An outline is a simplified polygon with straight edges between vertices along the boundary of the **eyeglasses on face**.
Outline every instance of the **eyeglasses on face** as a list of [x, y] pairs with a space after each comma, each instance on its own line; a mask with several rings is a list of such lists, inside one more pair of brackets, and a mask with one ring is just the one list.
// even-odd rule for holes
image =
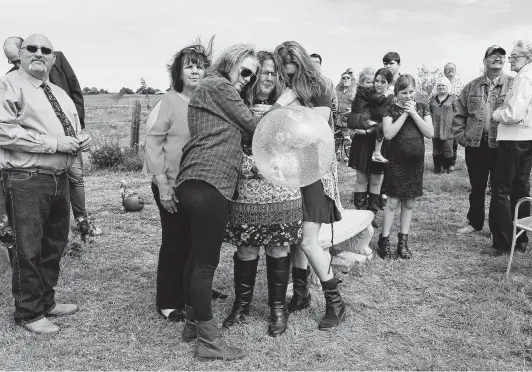
[[511, 60], [517, 60], [515, 59], [520, 58], [522, 57], [527, 58], [527, 56], [525, 55], [515, 55], [513, 54], [509, 56], [508, 59]]
[[43, 55], [49, 55], [54, 52], [53, 51], [52, 49], [44, 46], [28, 45], [25, 46], [21, 48], [23, 49], [27, 49], [29, 53], [35, 53], [40, 49]]
[[342, 80], [349, 80], [352, 78], [348, 76], [344, 76], [343, 78], [342, 76]]
[[502, 55], [494, 54], [489, 56], [486, 58], [493, 59], [505, 60], [506, 56], [504, 55]]
[[266, 78], [269, 77], [270, 74], [272, 78], [278, 77], [276, 72], [268, 71], [260, 71], [259, 74], [262, 78]]
[[250, 77], [250, 84], [254, 84], [257, 78], [254, 72], [253, 71], [247, 68], [243, 67], [240, 72], [240, 74], [242, 78], [246, 78]]

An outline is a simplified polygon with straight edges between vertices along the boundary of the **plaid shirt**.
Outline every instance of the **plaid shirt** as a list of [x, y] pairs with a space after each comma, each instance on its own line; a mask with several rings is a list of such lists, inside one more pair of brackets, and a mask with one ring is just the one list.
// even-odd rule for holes
[[237, 91], [226, 78], [222, 77], [218, 72], [213, 72], [201, 81], [191, 97], [188, 110], [188, 124], [191, 137], [188, 143], [184, 146], [180, 169], [176, 182], [176, 187], [187, 180], [194, 179], [201, 180], [217, 188], [224, 197], [231, 200], [235, 193], [242, 157], [241, 140], [243, 135], [252, 136], [258, 123], [257, 119], [245, 104]]

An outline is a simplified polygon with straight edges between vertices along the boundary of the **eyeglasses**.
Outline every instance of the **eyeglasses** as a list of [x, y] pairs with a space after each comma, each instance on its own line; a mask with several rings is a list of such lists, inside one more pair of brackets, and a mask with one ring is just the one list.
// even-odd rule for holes
[[276, 72], [268, 71], [260, 71], [259, 74], [262, 78], [267, 78], [270, 74], [272, 78], [278, 77]]
[[507, 58], [510, 60], [514, 60], [521, 57], [527, 58], [527, 56], [525, 55], [511, 55]]
[[251, 76], [255, 76], [255, 75], [252, 70], [251, 70], [247, 68], [242, 68], [240, 74], [243, 78], [247, 78]]
[[40, 49], [43, 55], [49, 55], [54, 52], [53, 51], [52, 49], [47, 47], [41, 46], [29, 45], [25, 45], [27, 46], [22, 47], [22, 49], [26, 48], [30, 53], [35, 53]]
[[343, 79], [341, 80], [348, 80], [352, 78], [346, 76], [341, 78]]
[[490, 59], [494, 59], [505, 60], [506, 56], [504, 55], [491, 55], [486, 58]]

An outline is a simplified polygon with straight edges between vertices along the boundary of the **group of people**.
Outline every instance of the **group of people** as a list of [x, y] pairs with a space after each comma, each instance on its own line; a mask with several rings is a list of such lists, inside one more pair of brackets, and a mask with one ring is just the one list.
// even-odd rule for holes
[[[182, 341], [196, 341], [195, 357], [206, 359], [237, 359], [246, 356], [245, 350], [226, 344], [212, 314], [213, 283], [223, 241], [234, 245], [234, 303], [222, 326], [229, 329], [247, 321], [255, 287], [260, 248], [265, 250], [269, 308], [268, 333], [273, 338], [286, 332], [289, 314], [310, 307], [309, 275], [311, 266], [320, 281], [325, 299], [325, 314], [317, 326], [322, 331], [339, 326], [345, 319], [347, 309], [339, 290], [340, 279], [332, 272], [330, 253], [319, 246], [318, 235], [322, 224], [331, 224], [342, 219], [336, 163], [317, 182], [302, 188], [279, 187], [263, 177], [253, 162], [252, 137], [260, 119], [270, 111], [292, 105], [308, 106], [332, 125], [340, 125], [355, 132], [348, 164], [358, 172], [353, 201], [356, 208], [383, 209], [382, 229], [375, 249], [381, 258], [411, 258], [408, 237], [415, 199], [423, 194], [425, 138], [433, 138], [435, 169], [452, 170], [453, 138], [466, 147], [466, 162], [471, 182], [469, 225], [459, 232], [472, 232], [483, 228], [485, 187], [490, 173], [493, 187], [490, 220], [496, 252], [508, 251], [511, 238], [511, 213], [518, 198], [528, 195], [532, 148], [532, 43], [519, 40], [510, 57], [513, 70], [519, 72], [514, 80], [502, 73], [506, 52], [500, 46], [489, 47], [484, 58], [486, 74], [464, 86], [458, 98], [454, 64], [445, 65], [445, 77], [439, 80], [429, 102], [415, 102], [416, 82], [413, 76], [399, 73], [401, 60], [397, 52], [386, 53], [379, 71], [363, 70], [354, 89], [352, 70], [341, 75], [345, 83], [337, 87], [320, 72], [321, 56], [308, 53], [298, 42], [288, 41], [278, 45], [274, 51], [258, 51], [246, 44], [233, 45], [212, 62], [212, 38], [206, 47], [199, 41], [178, 51], [169, 67], [171, 87], [164, 95], [146, 137], [145, 170], [152, 175], [152, 191], [160, 213], [162, 237], [157, 273], [156, 308], [164, 319], [184, 322]], [[22, 42], [17, 53], [20, 68], [0, 78], [0, 165], [8, 215], [14, 232], [13, 261], [13, 295], [15, 299], [15, 322], [36, 333], [53, 333], [60, 329], [47, 318], [75, 313], [77, 305], [55, 303], [54, 289], [59, 271], [59, 262], [68, 238], [69, 210], [69, 185], [67, 175], [80, 153], [90, 148], [90, 137], [81, 136], [80, 116], [67, 92], [53, 84], [51, 72], [58, 55], [47, 37], [34, 34]], [[397, 254], [392, 253], [390, 236], [393, 219], [401, 206]], [[285, 299], [291, 271], [294, 291], [289, 303]], [[525, 234], [518, 243], [526, 248]]]

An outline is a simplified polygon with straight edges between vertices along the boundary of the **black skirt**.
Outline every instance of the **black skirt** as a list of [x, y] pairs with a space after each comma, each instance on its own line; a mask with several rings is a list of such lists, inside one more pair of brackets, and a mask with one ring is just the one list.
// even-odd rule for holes
[[[371, 160], [375, 147], [376, 136], [373, 132], [371, 135], [355, 135], [351, 145], [348, 166], [352, 168], [368, 174], [384, 174], [387, 165], [386, 163], [374, 162]], [[387, 141], [384, 139], [381, 150], [382, 155], [386, 158]]]
[[334, 222], [340, 221], [342, 217], [340, 212], [336, 206], [334, 200], [329, 197], [325, 194], [322, 182], [319, 180], [312, 184], [301, 188], [303, 209], [303, 222], [313, 222], [330, 224]]

